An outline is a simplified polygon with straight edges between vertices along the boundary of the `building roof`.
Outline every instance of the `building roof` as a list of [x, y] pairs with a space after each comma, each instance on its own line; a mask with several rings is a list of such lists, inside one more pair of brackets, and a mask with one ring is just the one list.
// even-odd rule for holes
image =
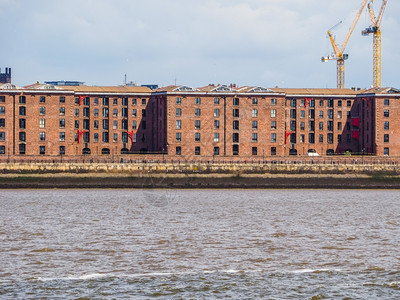
[[83, 86], [57, 86], [58, 89], [60, 89], [68, 91], [73, 91], [77, 94], [91, 93], [104, 94], [117, 94], [140, 93], [151, 93], [152, 91], [151, 89], [147, 87], [137, 86], [85, 86], [81, 85]]
[[391, 94], [391, 95], [395, 94], [399, 94], [400, 96], [400, 90], [395, 88], [389, 87], [380, 88], [374, 87], [376, 88], [372, 88], [364, 90], [359, 94], [371, 94], [382, 95], [386, 95]]
[[272, 88], [273, 91], [279, 93], [283, 93], [289, 96], [293, 95], [294, 96], [331, 96], [354, 96], [359, 94], [362, 92], [352, 89], [329, 89], [307, 88]]

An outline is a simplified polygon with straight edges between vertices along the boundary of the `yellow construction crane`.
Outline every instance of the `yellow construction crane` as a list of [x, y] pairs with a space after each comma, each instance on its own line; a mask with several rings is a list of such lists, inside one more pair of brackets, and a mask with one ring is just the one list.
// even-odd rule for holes
[[334, 50], [334, 54], [320, 58], [323, 63], [328, 60], [337, 60], [337, 88], [345, 88], [345, 66], [344, 61], [348, 59], [348, 54], [343, 53], [355, 28], [362, 13], [364, 9], [367, 4], [368, 0], [363, 0], [360, 8], [357, 13], [353, 22], [340, 48], [338, 46], [334, 38], [331, 33], [331, 31], [336, 25], [328, 31], [328, 35], [332, 44], [333, 50]]
[[372, 1], [368, 5], [368, 9], [370, 16], [371, 22], [371, 26], [362, 31], [362, 35], [367, 36], [373, 32], [373, 87], [381, 87], [381, 33], [380, 26], [385, 8], [388, 0], [383, 0], [380, 12], [377, 19], [371, 6], [374, 0], [370, 0]]

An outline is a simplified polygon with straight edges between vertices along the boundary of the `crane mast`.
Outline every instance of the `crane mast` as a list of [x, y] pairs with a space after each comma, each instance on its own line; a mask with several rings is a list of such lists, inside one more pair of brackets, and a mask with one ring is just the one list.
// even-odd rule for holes
[[380, 26], [386, 6], [388, 0], [383, 0], [383, 2], [377, 19], [371, 6], [374, 0], [370, 0], [372, 1], [368, 5], [368, 9], [371, 21], [371, 26], [362, 31], [362, 35], [367, 36], [372, 33], [373, 35], [373, 87], [381, 87], [381, 31]]
[[336, 42], [332, 35], [331, 30], [339, 24], [328, 30], [328, 34], [334, 51], [334, 55], [327, 56], [321, 58], [321, 61], [324, 62], [328, 60], [337, 60], [337, 88], [345, 88], [345, 62], [348, 58], [348, 54], [344, 54], [344, 51], [355, 28], [364, 9], [367, 4], [368, 0], [363, 0], [360, 7], [346, 36], [340, 48], [339, 47]]

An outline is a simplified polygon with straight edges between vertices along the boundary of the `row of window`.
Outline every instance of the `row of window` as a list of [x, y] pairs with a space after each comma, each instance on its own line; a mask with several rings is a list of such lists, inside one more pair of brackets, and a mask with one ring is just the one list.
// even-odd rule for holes
[[[85, 106], [89, 106], [90, 104], [90, 100], [89, 96], [84, 98], [75, 98], [75, 103], [78, 104], [82, 104]], [[102, 100], [102, 105], [105, 106], [109, 106], [110, 102], [110, 101], [109, 97], [103, 97]], [[130, 100], [126, 97], [122, 97], [121, 102], [122, 106], [128, 106], [128, 101]], [[95, 105], [99, 105], [99, 98], [93, 98], [93, 104]], [[112, 103], [114, 105], [118, 105], [118, 98], [113, 98]], [[133, 106], [134, 105], [137, 105], [137, 101], [138, 102], [136, 98], [133, 98], [131, 102]], [[144, 99], [141, 99], [141, 103], [142, 105], [146, 105], [147, 103], [147, 99], [142, 98]], [[59, 103], [65, 103], [65, 99], [64, 98], [64, 102], [61, 102], [61, 98]]]
[[[233, 145], [232, 150], [232, 154], [236, 156], [237, 155], [239, 155], [239, 145]], [[213, 148], [213, 155], [217, 156], [220, 155], [220, 147], [217, 147], [217, 146]], [[175, 149], [175, 154], [178, 155], [182, 155], [182, 148], [181, 146], [177, 146]], [[196, 155], [201, 155], [201, 147], [199, 146], [195, 146], [194, 153]], [[258, 155], [258, 148], [256, 147], [252, 147], [252, 155]], [[270, 155], [276, 155], [276, 147], [271, 147], [270, 150]], [[266, 153], [265, 153], [265, 154], [269, 155]], [[264, 150], [263, 153], [264, 155]]]
[[[239, 106], [239, 98], [236, 98], [236, 97], [232, 99], [232, 102], [233, 106]], [[196, 105], [200, 105], [201, 103], [201, 98], [197, 97], [196, 96], [194, 103]], [[221, 99], [217, 97], [215, 98], [214, 99], [214, 103], [215, 105], [219, 105], [221, 103]], [[252, 105], [258, 105], [259, 103], [259, 102], [258, 98], [252, 98]], [[277, 99], [273, 98], [270, 100], [270, 104], [273, 105], [277, 105]], [[180, 97], [176, 97], [176, 104], [182, 104], [182, 98]]]
[[[105, 117], [109, 117], [109, 108], [105, 106], [102, 110], [102, 116]], [[86, 117], [90, 117], [90, 108], [86, 107], [84, 108], [83, 109], [83, 116]], [[121, 111], [121, 117], [127, 118], [128, 116], [128, 109], [126, 108], [122, 108]], [[60, 107], [60, 115], [65, 115], [65, 107]], [[118, 109], [113, 109], [113, 117], [118, 117]], [[137, 117], [137, 109], [132, 109], [132, 117]], [[74, 112], [75, 117], [79, 117], [80, 113], [80, 109], [75, 109], [75, 114]], [[94, 109], [94, 117], [98, 117], [99, 115], [99, 109]], [[146, 109], [142, 109], [141, 111], [142, 117], [146, 117]]]

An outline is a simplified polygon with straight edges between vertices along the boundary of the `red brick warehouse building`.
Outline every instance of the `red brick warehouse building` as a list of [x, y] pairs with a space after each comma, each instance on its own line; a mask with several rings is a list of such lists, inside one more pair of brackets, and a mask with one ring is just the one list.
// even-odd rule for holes
[[396, 129], [399, 125], [396, 116], [400, 111], [399, 102], [400, 91], [392, 88], [363, 90], [341, 89], [288, 89], [215, 85], [198, 88], [183, 86], [171, 86], [153, 90], [147, 87], [129, 86], [110, 87], [70, 86], [60, 86], [49, 84], [36, 84], [22, 88], [7, 83], [0, 86], [0, 154], [8, 157], [71, 156], [125, 155], [143, 153], [164, 153], [171, 156], [200, 157], [250, 157], [318, 154], [322, 155], [348, 152], [375, 154], [379, 156], [398, 156], [400, 152], [400, 137]]

